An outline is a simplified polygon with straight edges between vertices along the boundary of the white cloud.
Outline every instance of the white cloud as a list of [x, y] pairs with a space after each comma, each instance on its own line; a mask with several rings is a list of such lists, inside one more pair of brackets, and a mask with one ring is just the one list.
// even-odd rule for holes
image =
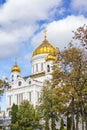
[[[61, 49], [65, 47], [72, 39], [73, 34], [72, 31], [74, 31], [80, 26], [84, 26], [82, 25], [87, 24], [87, 19], [83, 16], [75, 16], [71, 15], [73, 16], [69, 16], [64, 19], [58, 21], [54, 21], [54, 22], [48, 24], [46, 28], [47, 30], [47, 38], [49, 42], [55, 45], [55, 46], [60, 48]], [[32, 40], [32, 45], [35, 47], [39, 45], [42, 41], [44, 39], [43, 36], [44, 35], [42, 31], [41, 33], [37, 34]]]
[[80, 12], [81, 13], [86, 12], [87, 10], [87, 4], [86, 0], [72, 0], [71, 5], [72, 8]]
[[5, 4], [2, 6], [0, 6], [0, 57], [7, 56], [13, 53], [18, 50], [19, 44], [26, 41], [29, 37], [31, 37], [33, 33], [37, 30], [38, 26], [37, 24], [36, 24], [38, 20], [50, 19], [49, 18], [49, 16], [53, 15], [52, 10], [54, 13], [54, 8], [55, 8], [60, 5], [60, 4], [62, 0], [34, 0], [30, 1], [26, 0], [7, 0]]
[[[23, 22], [30, 22], [31, 20], [31, 23], [35, 21], [36, 20], [40, 19], [44, 19], [48, 17], [48, 15], [47, 15], [51, 9], [57, 5], [59, 5], [61, 1], [62, 0], [50, 0], [52, 1], [48, 0], [35, 0], [29, 1], [31, 0], [27, 1], [29, 0], [8, 0], [6, 4], [3, 4], [5, 5], [1, 8], [0, 15], [0, 21], [5, 22], [16, 22], [16, 20], [23, 20]], [[30, 21], [25, 21], [28, 20]]]

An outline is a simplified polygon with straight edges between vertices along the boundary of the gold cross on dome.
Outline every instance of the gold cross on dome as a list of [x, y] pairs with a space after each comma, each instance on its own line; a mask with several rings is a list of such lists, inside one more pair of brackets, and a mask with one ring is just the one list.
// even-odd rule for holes
[[46, 36], [47, 30], [42, 31], [44, 32], [44, 37], [46, 41]]
[[15, 65], [17, 65], [17, 57], [15, 57]]

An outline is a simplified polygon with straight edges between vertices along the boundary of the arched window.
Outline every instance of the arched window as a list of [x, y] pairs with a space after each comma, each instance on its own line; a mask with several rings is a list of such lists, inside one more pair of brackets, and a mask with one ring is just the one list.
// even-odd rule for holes
[[41, 71], [43, 71], [43, 63], [41, 63]]
[[31, 84], [31, 81], [29, 79], [29, 84]]
[[17, 75], [17, 78], [21, 77], [19, 76], [21, 75]]
[[29, 100], [31, 103], [31, 97], [32, 99], [31, 95], [32, 97], [31, 92], [27, 93], [29, 94]]
[[50, 72], [50, 65], [47, 65], [47, 72]]
[[12, 75], [12, 81], [14, 81], [14, 75]]
[[32, 66], [33, 72], [34, 74], [34, 65]]
[[38, 64], [36, 64], [36, 72], [38, 72]]
[[20, 82], [19, 80], [18, 85], [21, 86], [22, 84], [21, 80]]

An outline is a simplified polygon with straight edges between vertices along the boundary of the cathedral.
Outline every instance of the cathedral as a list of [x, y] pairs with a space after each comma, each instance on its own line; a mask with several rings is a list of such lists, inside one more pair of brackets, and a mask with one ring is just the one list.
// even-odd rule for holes
[[9, 117], [11, 113], [11, 108], [13, 104], [14, 103], [18, 105], [24, 100], [28, 100], [29, 102], [35, 106], [38, 105], [38, 102], [40, 95], [41, 90], [45, 81], [45, 80], [49, 80], [53, 77], [51, 75], [52, 71], [52, 67], [53, 63], [56, 59], [56, 55], [59, 51], [58, 49], [53, 46], [53, 45], [48, 42], [46, 35], [46, 31], [44, 31], [44, 38], [42, 42], [32, 53], [31, 62], [31, 66], [32, 72], [30, 76], [25, 77], [21, 77], [21, 72], [20, 68], [17, 64], [17, 62], [16, 61], [14, 65], [11, 69], [10, 76], [10, 82], [11, 88], [8, 89], [6, 93], [6, 112]]

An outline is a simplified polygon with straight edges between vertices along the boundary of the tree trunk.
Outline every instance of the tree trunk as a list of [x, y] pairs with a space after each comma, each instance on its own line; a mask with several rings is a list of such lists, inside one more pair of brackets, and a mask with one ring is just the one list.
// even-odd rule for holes
[[85, 117], [85, 130], [87, 130], [87, 114]]
[[76, 118], [76, 130], [79, 130], [78, 126], [79, 122], [79, 107], [80, 107], [78, 103], [77, 107], [77, 111]]
[[67, 130], [71, 130], [71, 122], [72, 124], [71, 120], [72, 122], [71, 115], [69, 118], [67, 115]]
[[71, 126], [71, 130], [75, 130], [74, 117], [74, 97], [72, 97], [72, 112], [71, 116], [72, 120]]
[[79, 120], [79, 114], [77, 110], [76, 121], [76, 130], [78, 130], [78, 126]]
[[81, 105], [82, 117], [82, 130], [84, 130], [84, 121], [85, 117], [84, 112], [84, 107], [82, 102], [81, 101]]
[[73, 130], [74, 124], [74, 117], [73, 112], [71, 116], [72, 120], [71, 125], [71, 130]]
[[82, 117], [82, 130], [84, 130], [84, 122]]

